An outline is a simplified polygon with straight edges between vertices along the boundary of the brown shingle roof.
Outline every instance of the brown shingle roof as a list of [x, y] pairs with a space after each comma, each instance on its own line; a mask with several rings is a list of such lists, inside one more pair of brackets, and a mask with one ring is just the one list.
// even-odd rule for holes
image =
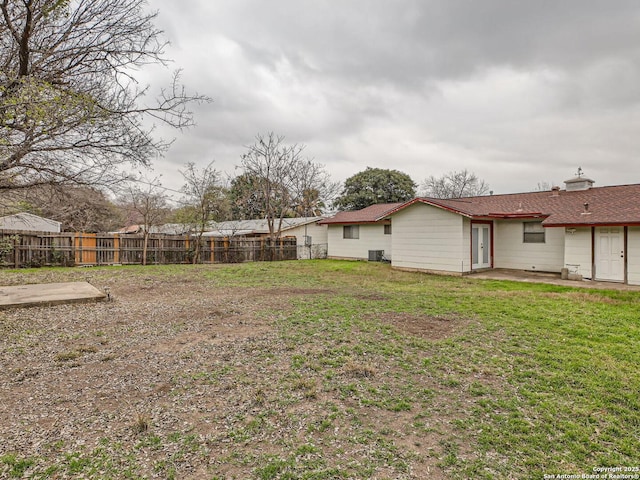
[[448, 210], [470, 218], [544, 218], [544, 226], [616, 225], [640, 225], [640, 184], [591, 188], [580, 191], [561, 191], [554, 193], [550, 191], [450, 199], [417, 198], [403, 204], [383, 214], [380, 218], [384, 218], [415, 203], [424, 203]]
[[353, 211], [338, 212], [335, 216], [320, 221], [319, 224], [352, 224], [375, 223], [383, 219], [386, 213], [405, 204], [403, 203], [388, 203], [384, 204], [380, 204], [372, 205], [361, 210]]

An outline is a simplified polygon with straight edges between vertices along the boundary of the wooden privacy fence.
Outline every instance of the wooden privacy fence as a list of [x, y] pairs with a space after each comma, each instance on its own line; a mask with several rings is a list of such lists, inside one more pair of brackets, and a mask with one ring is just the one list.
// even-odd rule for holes
[[[60, 265], [65, 266], [131, 264], [142, 264], [144, 241], [143, 235], [96, 234], [82, 233], [52, 233], [2, 230], [0, 234], [0, 259], [2, 266], [15, 268]], [[273, 242], [266, 238], [231, 237], [227, 238], [202, 237], [200, 247], [199, 263], [235, 263], [251, 261], [297, 260], [296, 237], [284, 237]], [[148, 240], [147, 253], [147, 264], [169, 264], [192, 263], [194, 258], [196, 237], [187, 235], [151, 235]]]

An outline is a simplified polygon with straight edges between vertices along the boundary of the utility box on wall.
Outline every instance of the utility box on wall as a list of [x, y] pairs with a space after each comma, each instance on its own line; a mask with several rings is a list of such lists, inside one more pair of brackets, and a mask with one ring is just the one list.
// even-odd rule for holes
[[385, 250], [369, 250], [368, 253], [368, 261], [381, 262], [383, 257], [384, 251]]

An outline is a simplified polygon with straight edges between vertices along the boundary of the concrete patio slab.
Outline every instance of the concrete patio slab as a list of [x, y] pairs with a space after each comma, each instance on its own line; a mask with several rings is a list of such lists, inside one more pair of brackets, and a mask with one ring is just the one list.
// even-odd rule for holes
[[85, 303], [102, 301], [108, 298], [106, 294], [87, 282], [67, 282], [63, 283], [37, 284], [13, 286], [0, 286], [0, 310], [5, 309], [19, 307], [44, 306], [71, 303]]
[[494, 269], [470, 274], [468, 278], [491, 280], [507, 280], [532, 283], [544, 283], [572, 287], [596, 289], [618, 290], [629, 291], [640, 291], [640, 286], [623, 284], [623, 283], [597, 281], [585, 280], [580, 281], [572, 280], [564, 280], [560, 278], [560, 274], [553, 273], [525, 271], [505, 269]]

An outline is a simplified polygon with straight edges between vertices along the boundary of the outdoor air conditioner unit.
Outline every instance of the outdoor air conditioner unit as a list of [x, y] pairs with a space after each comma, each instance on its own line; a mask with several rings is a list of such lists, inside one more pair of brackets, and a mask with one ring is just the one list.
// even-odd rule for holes
[[369, 250], [368, 253], [368, 260], [371, 261], [377, 262], [381, 262], [383, 258], [384, 250]]

